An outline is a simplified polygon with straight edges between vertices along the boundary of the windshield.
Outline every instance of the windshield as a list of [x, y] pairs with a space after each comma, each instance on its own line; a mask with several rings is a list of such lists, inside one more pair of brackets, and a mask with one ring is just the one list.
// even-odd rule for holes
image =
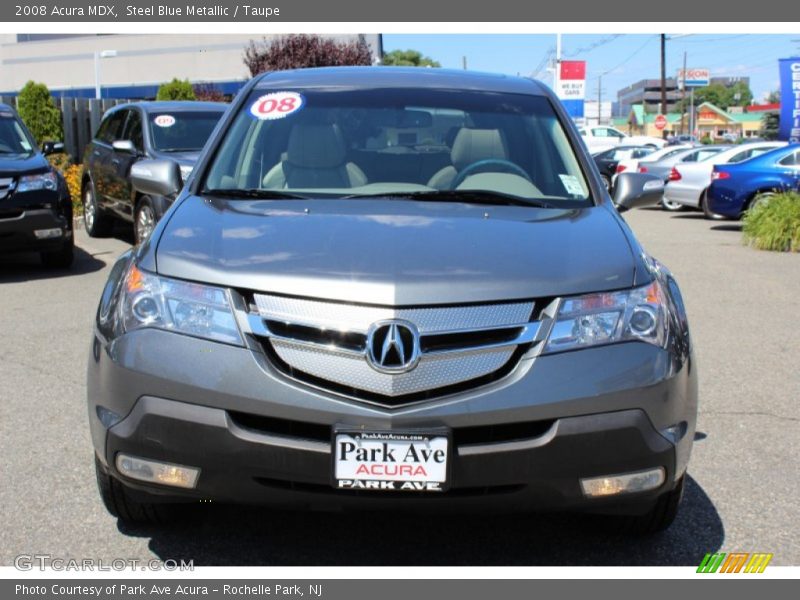
[[586, 206], [591, 204], [586, 180], [564, 131], [548, 100], [544, 97], [462, 90], [401, 89], [254, 90], [235, 118], [205, 177], [204, 193], [225, 191], [236, 197], [238, 192], [324, 197], [397, 196], [460, 197], [492, 194], [560, 207]]
[[0, 113], [0, 155], [28, 155], [32, 153], [34, 147], [32, 142], [19, 122], [11, 113]]
[[149, 115], [150, 130], [154, 149], [163, 152], [197, 151], [201, 150], [223, 113], [214, 111], [186, 111], [182, 112], [174, 111], [175, 112], [155, 113]]

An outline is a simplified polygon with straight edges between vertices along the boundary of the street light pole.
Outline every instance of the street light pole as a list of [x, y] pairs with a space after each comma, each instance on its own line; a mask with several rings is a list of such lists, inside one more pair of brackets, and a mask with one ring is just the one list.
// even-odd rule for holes
[[[666, 93], [666, 34], [661, 34], [660, 38], [661, 44], [660, 43], [661, 49], [661, 113], [666, 117], [667, 110]], [[662, 136], [666, 137], [666, 130], [662, 131]]]
[[95, 89], [95, 99], [101, 99], [100, 69], [100, 60], [104, 58], [112, 58], [117, 56], [117, 51], [115, 50], [94, 51], [94, 67]]

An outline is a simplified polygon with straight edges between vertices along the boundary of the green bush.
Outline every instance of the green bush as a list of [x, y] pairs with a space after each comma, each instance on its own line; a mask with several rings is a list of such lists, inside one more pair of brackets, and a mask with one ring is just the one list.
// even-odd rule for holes
[[163, 84], [158, 88], [156, 99], [160, 101], [178, 100], [181, 101], [193, 101], [197, 99], [192, 84], [187, 80], [181, 80], [174, 78], [171, 82]]
[[49, 140], [56, 141], [63, 141], [63, 133], [61, 112], [55, 104], [46, 85], [45, 84], [28, 81], [22, 89], [17, 100], [17, 109], [20, 116], [31, 132], [38, 143]]
[[774, 195], [769, 200], [754, 207], [745, 214], [743, 225], [743, 232], [744, 242], [753, 247], [764, 250], [800, 252], [800, 194], [791, 192]]

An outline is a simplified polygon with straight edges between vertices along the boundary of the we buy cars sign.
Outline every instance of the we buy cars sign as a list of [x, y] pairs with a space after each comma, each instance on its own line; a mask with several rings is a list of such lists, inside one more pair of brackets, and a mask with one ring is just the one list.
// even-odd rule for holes
[[560, 73], [555, 92], [567, 110], [568, 114], [574, 118], [582, 118], [584, 115], [584, 109], [586, 70], [586, 61], [560, 61]]

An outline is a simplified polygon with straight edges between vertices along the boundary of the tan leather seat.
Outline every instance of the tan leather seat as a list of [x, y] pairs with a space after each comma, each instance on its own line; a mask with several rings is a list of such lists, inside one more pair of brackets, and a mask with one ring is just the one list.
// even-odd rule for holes
[[353, 163], [346, 161], [346, 146], [338, 126], [334, 125], [295, 125], [290, 134], [285, 159], [273, 167], [263, 178], [262, 185], [268, 189], [295, 188], [345, 188], [361, 186], [367, 184], [367, 178], [361, 169]]

